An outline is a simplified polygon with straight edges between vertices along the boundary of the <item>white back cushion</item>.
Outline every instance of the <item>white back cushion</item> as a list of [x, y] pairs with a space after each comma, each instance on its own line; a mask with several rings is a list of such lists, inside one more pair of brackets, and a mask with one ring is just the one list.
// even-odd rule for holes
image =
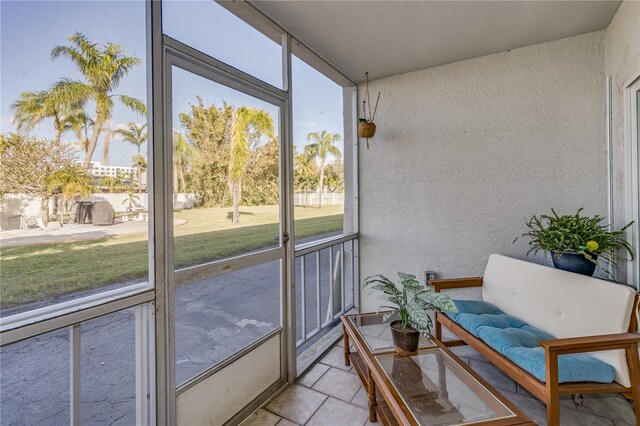
[[[482, 294], [484, 300], [496, 306], [503, 311], [559, 338], [578, 337], [628, 332], [635, 294], [632, 288], [602, 280], [556, 269], [495, 254], [491, 254], [483, 278]], [[630, 386], [629, 376], [624, 351], [593, 352], [589, 353], [616, 368], [616, 381], [625, 386]]]

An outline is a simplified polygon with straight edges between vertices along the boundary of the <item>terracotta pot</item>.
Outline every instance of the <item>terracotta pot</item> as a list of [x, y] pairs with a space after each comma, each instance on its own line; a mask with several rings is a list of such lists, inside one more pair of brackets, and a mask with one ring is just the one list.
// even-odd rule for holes
[[358, 130], [358, 136], [360, 137], [367, 138], [371, 138], [375, 135], [376, 129], [376, 125], [373, 123], [362, 121], [359, 123]]
[[416, 353], [418, 346], [420, 333], [412, 327], [404, 328], [401, 320], [397, 320], [390, 323], [393, 341], [396, 347], [396, 351], [400, 353]]

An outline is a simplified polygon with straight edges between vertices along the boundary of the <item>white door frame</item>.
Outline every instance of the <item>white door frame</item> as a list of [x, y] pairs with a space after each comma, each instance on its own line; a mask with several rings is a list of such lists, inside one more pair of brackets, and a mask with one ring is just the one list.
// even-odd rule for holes
[[640, 69], [624, 85], [624, 123], [625, 145], [625, 182], [627, 197], [626, 207], [627, 219], [636, 221], [628, 232], [628, 236], [635, 250], [635, 260], [628, 263], [628, 274], [630, 283], [640, 290], [640, 176], [640, 143], [638, 131], [640, 125], [638, 121], [639, 107], [636, 93], [640, 91]]
[[[194, 281], [216, 276], [274, 260], [280, 260], [281, 268], [280, 284], [281, 292], [281, 327], [232, 355], [223, 361], [181, 384], [167, 380], [167, 384], [178, 386], [171, 390], [176, 396], [197, 385], [251, 352], [276, 334], [280, 334], [280, 379], [269, 387], [257, 400], [247, 402], [247, 406], [233, 418], [240, 417], [256, 409], [285, 384], [288, 379], [289, 363], [295, 363], [295, 358], [290, 357], [287, 343], [290, 333], [295, 333], [295, 326], [290, 324], [291, 317], [287, 312], [288, 302], [291, 298], [289, 291], [290, 274], [287, 265], [292, 263], [287, 255], [288, 248], [293, 246], [292, 201], [290, 185], [291, 143], [289, 129], [289, 95], [286, 91], [279, 89], [225, 64], [170, 37], [163, 35], [164, 117], [165, 160], [167, 164], [167, 174], [172, 174], [172, 152], [171, 145], [173, 124], [172, 99], [173, 69], [178, 68], [208, 80], [256, 98], [279, 108], [280, 149], [280, 246], [177, 270], [173, 271], [173, 231], [171, 209], [167, 202], [167, 239], [165, 244], [168, 249], [166, 259], [168, 271], [167, 288], [169, 297], [173, 297], [176, 288]], [[167, 328], [168, 358], [168, 370], [171, 378], [175, 380], [175, 326], [174, 304], [171, 300], [166, 306], [170, 324]], [[167, 176], [166, 180], [170, 186], [173, 180]], [[173, 420], [178, 409], [173, 408]]]

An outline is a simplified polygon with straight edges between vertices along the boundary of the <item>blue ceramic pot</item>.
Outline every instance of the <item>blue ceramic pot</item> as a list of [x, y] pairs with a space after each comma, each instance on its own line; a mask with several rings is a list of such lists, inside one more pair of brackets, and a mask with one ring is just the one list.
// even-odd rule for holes
[[[553, 252], [551, 254], [553, 263], [555, 268], [588, 276], [592, 276], [597, 265], [587, 259], [581, 254], [569, 252], [565, 252], [561, 254]], [[597, 255], [592, 255], [595, 261], [597, 259]]]

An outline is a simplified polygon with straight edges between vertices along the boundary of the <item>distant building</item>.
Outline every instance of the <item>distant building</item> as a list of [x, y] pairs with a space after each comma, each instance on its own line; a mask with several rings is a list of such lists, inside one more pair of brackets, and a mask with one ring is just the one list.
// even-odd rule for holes
[[[119, 176], [123, 178], [128, 175], [130, 177], [125, 181], [132, 182], [136, 181], [137, 171], [136, 167], [120, 166], [108, 166], [96, 161], [92, 161], [90, 164], [89, 172], [94, 178], [109, 177], [115, 177]], [[147, 174], [144, 170], [141, 177], [142, 185], [146, 187], [147, 183]], [[78, 164], [82, 164], [82, 161], [77, 161]]]
[[119, 174], [121, 175], [125, 174], [129, 174], [134, 178], [136, 174], [136, 170], [134, 167], [120, 166], [111, 166], [103, 165], [99, 162], [91, 161], [89, 171], [94, 177], [102, 177], [106, 176], [111, 177], [115, 177]]

